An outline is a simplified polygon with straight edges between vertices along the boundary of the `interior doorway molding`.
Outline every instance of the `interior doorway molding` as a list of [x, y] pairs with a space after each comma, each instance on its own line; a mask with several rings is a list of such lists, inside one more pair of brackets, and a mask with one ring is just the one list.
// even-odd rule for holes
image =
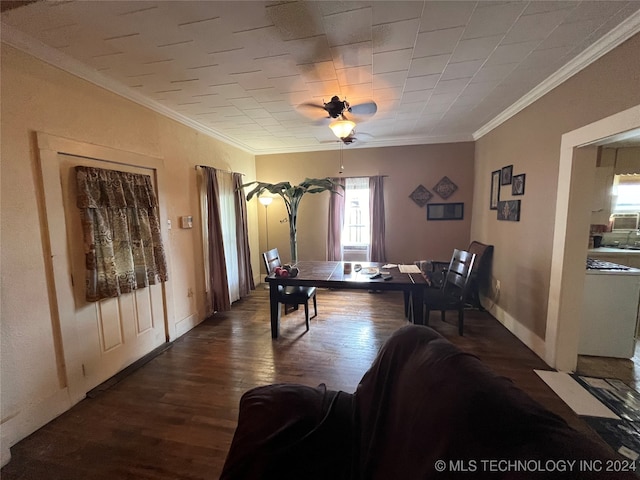
[[[86, 391], [84, 387], [77, 335], [73, 319], [75, 306], [73, 288], [69, 274], [67, 248], [67, 231], [64, 220], [65, 214], [62, 205], [63, 192], [60, 177], [59, 155], [70, 155], [104, 162], [112, 168], [122, 165], [146, 168], [153, 172], [157, 190], [163, 241], [167, 242], [169, 238], [167, 226], [167, 211], [164, 196], [160, 193], [166, 191], [166, 176], [164, 172], [164, 163], [162, 159], [127, 151], [82, 142], [37, 131], [36, 136], [39, 160], [43, 218], [42, 223], [44, 231], [45, 264], [51, 309], [53, 337], [60, 387], [67, 390], [70, 404], [74, 405], [85, 397]], [[175, 325], [172, 290], [169, 285], [170, 281], [162, 283], [163, 308], [165, 340], [169, 341], [175, 338]], [[167, 268], [171, 274], [170, 254], [167, 254]], [[47, 202], [46, 199], [60, 198], [60, 202]]]
[[628, 109], [562, 135], [561, 142], [556, 209], [546, 327], [545, 346], [545, 362], [560, 371], [574, 372], [577, 364], [579, 335], [582, 312], [582, 303], [585, 274], [585, 260], [588, 250], [584, 232], [588, 232], [589, 216], [579, 214], [584, 207], [584, 187], [580, 184], [586, 178], [590, 178], [581, 164], [579, 147], [586, 147], [609, 137], [640, 128], [640, 104]]

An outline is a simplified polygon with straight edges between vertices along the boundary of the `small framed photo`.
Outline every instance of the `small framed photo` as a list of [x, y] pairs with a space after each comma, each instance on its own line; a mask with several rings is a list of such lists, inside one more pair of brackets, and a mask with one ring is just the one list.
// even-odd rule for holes
[[512, 179], [513, 165], [508, 166], [504, 167], [501, 170], [501, 185], [508, 185], [512, 183]]
[[427, 205], [427, 220], [462, 220], [464, 215], [464, 203], [432, 203]]
[[525, 191], [525, 180], [526, 174], [521, 174], [512, 176], [512, 196], [524, 195]]
[[492, 172], [491, 177], [491, 185], [490, 208], [492, 210], [497, 210], [500, 197], [501, 172], [501, 170], [497, 170]]
[[508, 201], [500, 201], [498, 206], [497, 219], [507, 221], [513, 221], [517, 222], [520, 221], [520, 208], [521, 200], [510, 200]]

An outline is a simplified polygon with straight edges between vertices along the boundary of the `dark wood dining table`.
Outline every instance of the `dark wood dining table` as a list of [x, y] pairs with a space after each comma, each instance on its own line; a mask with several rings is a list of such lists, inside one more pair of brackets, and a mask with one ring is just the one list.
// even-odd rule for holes
[[[352, 268], [350, 273], [344, 273], [344, 262], [336, 261], [300, 261], [294, 265], [300, 270], [296, 277], [279, 277], [272, 273], [266, 277], [266, 281], [270, 286], [270, 314], [272, 339], [278, 338], [280, 324], [281, 310], [277, 294], [277, 286], [313, 286], [321, 288], [341, 289], [392, 290], [399, 290], [404, 292], [404, 315], [416, 324], [423, 324], [423, 307], [424, 291], [427, 286], [425, 278], [419, 273], [400, 273], [399, 267], [381, 268], [386, 264], [371, 262], [357, 262], [363, 268], [356, 272], [353, 267], [356, 263], [350, 261]], [[385, 274], [382, 278], [372, 278], [371, 269], [377, 269]], [[385, 280], [387, 272], [392, 278]]]

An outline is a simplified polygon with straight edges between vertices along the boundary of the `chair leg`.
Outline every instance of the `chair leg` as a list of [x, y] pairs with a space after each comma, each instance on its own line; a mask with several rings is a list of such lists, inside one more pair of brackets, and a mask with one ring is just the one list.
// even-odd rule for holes
[[315, 318], [317, 315], [317, 297], [315, 293], [313, 296], [314, 316], [310, 318]]
[[428, 326], [429, 326], [429, 323], [430, 311], [425, 304], [424, 308], [423, 321], [423, 325]]
[[444, 310], [442, 310], [441, 313], [441, 319], [444, 323], [445, 319], [445, 315], [446, 311]]
[[458, 323], [459, 335], [463, 337], [463, 333], [464, 313], [464, 309], [465, 308], [461, 307], [458, 312]]
[[309, 305], [308, 300], [304, 303], [305, 311], [305, 315], [306, 331], [309, 331], [310, 327], [309, 310]]

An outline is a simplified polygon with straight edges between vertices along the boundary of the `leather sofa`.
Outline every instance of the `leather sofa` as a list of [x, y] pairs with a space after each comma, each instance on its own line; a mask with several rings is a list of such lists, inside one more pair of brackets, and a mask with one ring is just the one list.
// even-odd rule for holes
[[635, 479], [633, 472], [603, 471], [609, 464], [612, 470], [621, 470], [612, 463], [619, 459], [610, 448], [573, 429], [561, 418], [538, 404], [506, 378], [496, 375], [476, 357], [462, 351], [433, 330], [425, 326], [409, 325], [400, 329], [389, 338], [353, 394], [329, 390], [323, 385], [316, 387], [286, 384], [262, 386], [246, 392], [241, 399], [238, 424], [221, 476], [221, 480], [252, 479], [365, 479], [395, 480], [463, 478], [520, 479], [526, 478]]

